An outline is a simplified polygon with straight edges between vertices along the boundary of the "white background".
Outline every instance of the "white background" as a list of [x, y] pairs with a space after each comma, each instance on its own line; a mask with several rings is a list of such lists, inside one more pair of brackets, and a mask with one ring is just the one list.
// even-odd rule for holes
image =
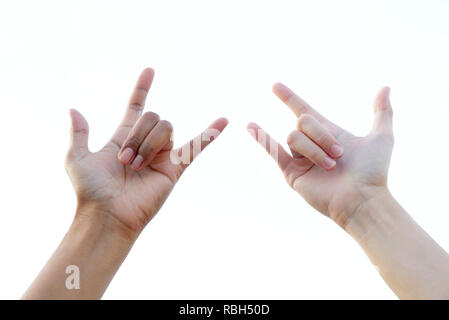
[[173, 123], [178, 145], [196, 135], [214, 119], [224, 115], [230, 119], [230, 126], [191, 166], [156, 217], [144, 231], [105, 294], [103, 298], [255, 298], [325, 298], [386, 299], [395, 298], [355, 241], [331, 221], [309, 207], [285, 182], [276, 165], [245, 131], [246, 122], [256, 121], [283, 143], [295, 124], [295, 117], [271, 92], [271, 85], [278, 81], [284, 82], [325, 115], [353, 133], [362, 135], [369, 132], [372, 119], [372, 102], [377, 90], [386, 84], [392, 88], [396, 141], [390, 172], [390, 186], [393, 194], [419, 223], [445, 248], [449, 249], [447, 194], [449, 151], [447, 140], [449, 108], [449, 1], [99, 1], [2, 1], [0, 5], [0, 136], [2, 141], [0, 163], [1, 176], [0, 227], [0, 298], [19, 298], [41, 269], [68, 229], [75, 211], [75, 197], [63, 166], [69, 135], [68, 108], [75, 107], [85, 115], [91, 127], [90, 146], [94, 151], [104, 144], [118, 124], [137, 76], [144, 67], [150, 66], [157, 70], [147, 107]]

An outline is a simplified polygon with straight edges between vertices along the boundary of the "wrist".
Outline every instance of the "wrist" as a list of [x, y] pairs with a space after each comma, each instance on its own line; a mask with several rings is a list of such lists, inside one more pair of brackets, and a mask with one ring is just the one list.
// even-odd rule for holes
[[93, 237], [101, 239], [106, 239], [109, 241], [115, 241], [123, 243], [123, 245], [127, 245], [132, 246], [139, 235], [137, 231], [133, 230], [118, 220], [106, 210], [94, 205], [78, 205], [74, 219], [69, 231], [69, 235], [75, 233], [85, 237]]
[[94, 207], [78, 206], [75, 218], [68, 232], [59, 249], [64, 262], [61, 263], [64, 269], [68, 264], [75, 265], [79, 268], [81, 275], [80, 285], [81, 289], [76, 292], [72, 290], [65, 290], [71, 299], [74, 293], [78, 299], [80, 297], [89, 299], [94, 298], [100, 298], [115, 274], [131, 249], [137, 237], [137, 235], [112, 216], [106, 212]]
[[[79, 206], [74, 220], [69, 230], [61, 243], [49, 261], [23, 297], [25, 299], [99, 299], [103, 293], [129, 252], [137, 236], [113, 217], [96, 208], [83, 206]], [[67, 271], [68, 266], [75, 266], [78, 271], [78, 283], [76, 289], [67, 287], [68, 276]]]
[[398, 221], [402, 219], [402, 214], [403, 210], [397, 210], [402, 209], [386, 187], [384, 187], [373, 192], [361, 202], [359, 204], [348, 218], [345, 225], [343, 227], [350, 235], [358, 241], [361, 241], [369, 236], [373, 231], [383, 229], [386, 233], [389, 227], [394, 225]]

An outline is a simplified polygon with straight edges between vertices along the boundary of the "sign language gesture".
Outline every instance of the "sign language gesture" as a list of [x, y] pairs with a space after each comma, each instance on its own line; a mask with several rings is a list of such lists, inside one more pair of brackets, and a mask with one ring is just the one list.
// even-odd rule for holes
[[392, 117], [392, 110], [389, 99], [389, 88], [383, 88], [378, 94], [374, 103], [375, 118], [372, 130], [366, 137], [357, 137], [328, 120], [285, 86], [278, 83], [273, 86], [273, 91], [293, 112], [298, 119], [296, 130], [292, 131], [288, 137], [287, 142], [291, 151], [291, 155], [278, 143], [256, 124], [252, 123], [248, 124], [248, 131], [271, 155], [278, 164], [290, 186], [304, 197], [309, 204], [319, 211], [332, 219], [344, 228], [349, 220], [367, 201], [387, 193], [387, 178], [389, 165], [393, 144]]
[[110, 140], [100, 151], [93, 153], [88, 150], [88, 123], [78, 111], [71, 110], [72, 129], [71, 146], [67, 156], [66, 167], [78, 197], [78, 207], [87, 207], [95, 209], [88, 212], [101, 212], [114, 218], [130, 230], [139, 233], [157, 212], [184, 171], [194, 158], [215, 138], [221, 133], [228, 123], [227, 119], [221, 118], [212, 123], [203, 133], [180, 148], [173, 150], [172, 132], [173, 128], [169, 121], [161, 120], [157, 113], [149, 112], [142, 114], [146, 98], [154, 76], [154, 71], [149, 68], [143, 71], [139, 78], [132, 94], [123, 120]]

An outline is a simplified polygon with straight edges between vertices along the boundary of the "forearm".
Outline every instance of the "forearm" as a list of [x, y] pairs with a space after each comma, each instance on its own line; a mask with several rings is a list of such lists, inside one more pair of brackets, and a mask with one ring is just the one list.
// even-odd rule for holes
[[402, 299], [449, 299], [449, 256], [407, 213], [387, 191], [378, 197], [371, 199], [358, 208], [357, 212], [348, 222], [346, 229], [358, 242], [369, 257], [372, 262], [378, 269], [381, 275], [398, 297]]
[[[95, 209], [84, 210], [78, 213], [72, 225], [61, 243], [36, 279], [24, 295], [22, 299], [96, 299], [100, 298], [128, 253], [134, 243], [136, 236], [115, 219], [104, 213], [98, 212], [87, 212]], [[66, 272], [67, 266], [75, 266], [79, 268], [79, 289], [73, 288], [67, 288], [66, 281], [69, 276]]]

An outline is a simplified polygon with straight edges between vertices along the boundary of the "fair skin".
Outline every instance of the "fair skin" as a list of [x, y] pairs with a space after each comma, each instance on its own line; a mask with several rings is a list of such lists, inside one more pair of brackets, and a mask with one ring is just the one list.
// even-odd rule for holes
[[389, 191], [387, 184], [388, 170], [393, 145], [392, 112], [389, 97], [390, 88], [383, 88], [378, 94], [374, 103], [374, 123], [371, 131], [366, 137], [358, 137], [339, 127], [320, 114], [283, 84], [274, 84], [273, 92], [290, 108], [298, 119], [297, 127], [289, 136], [287, 140], [291, 155], [255, 123], [248, 124], [248, 131], [273, 157], [278, 164], [289, 185], [296, 191], [314, 208], [334, 221], [351, 235], [361, 246], [392, 290], [402, 299], [449, 299], [449, 255], [422, 229], [413, 220], [395, 200]]
[[[328, 120], [282, 84], [276, 84], [273, 88], [276, 95], [291, 108], [298, 120], [297, 127], [288, 137], [289, 153], [256, 124], [248, 124], [248, 131], [276, 160], [290, 186], [296, 191], [313, 207], [336, 222], [358, 242], [394, 292], [402, 299], [438, 299], [449, 298], [449, 256], [424, 230], [420, 228], [392, 196], [387, 185], [389, 163], [393, 146], [392, 111], [389, 99], [389, 88], [381, 89], [374, 102], [375, 119], [372, 131], [366, 137], [356, 137]], [[28, 299], [91, 299], [100, 298], [142, 230], [157, 212], [184, 171], [197, 154], [210, 143], [209, 136], [215, 137], [227, 126], [227, 120], [222, 118], [215, 121], [200, 137], [207, 136], [198, 143], [191, 142], [176, 150], [174, 154], [179, 155], [189, 150], [187, 162], [172, 162], [172, 125], [152, 112], [140, 115], [154, 75], [153, 69], [146, 69], [139, 78], [123, 120], [113, 137], [99, 152], [91, 153], [87, 147], [88, 129], [86, 120], [75, 110], [71, 110], [72, 126], [72, 143], [67, 158], [66, 167], [77, 194], [78, 204], [74, 221], [63, 241], [23, 298]], [[70, 264], [78, 266], [81, 273], [81, 285], [79, 290], [69, 290], [65, 287], [66, 269]]]
[[[82, 115], [74, 109], [70, 111], [72, 123], [71, 146], [67, 156], [66, 167], [77, 196], [77, 209], [73, 223], [62, 242], [39, 275], [24, 295], [23, 299], [95, 299], [100, 298], [146, 224], [155, 216], [184, 171], [198, 154], [222, 132], [229, 122], [223, 118], [217, 119], [203, 133], [180, 148], [173, 150], [172, 125], [152, 112], [142, 114], [146, 98], [154, 76], [154, 71], [148, 67], [141, 73], [122, 121], [112, 137], [100, 151], [94, 153], [88, 150], [88, 124]], [[80, 271], [80, 290], [70, 290], [66, 289], [66, 268], [70, 265], [77, 265]]]

